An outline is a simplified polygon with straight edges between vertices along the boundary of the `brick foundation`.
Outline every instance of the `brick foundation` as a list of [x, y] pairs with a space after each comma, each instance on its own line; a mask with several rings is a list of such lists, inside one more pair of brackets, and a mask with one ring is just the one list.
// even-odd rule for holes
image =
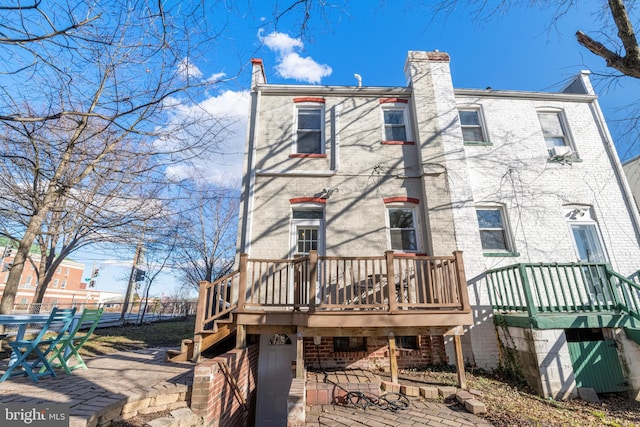
[[[319, 346], [314, 345], [312, 338], [304, 338], [304, 356], [305, 364], [308, 369], [327, 369], [340, 368], [376, 370], [388, 371], [390, 366], [388, 346], [388, 341], [386, 337], [367, 337], [367, 351], [347, 352], [334, 352], [333, 337], [323, 337]], [[397, 349], [398, 368], [409, 368], [443, 364], [448, 362], [445, 349], [443, 336], [418, 336], [418, 349]]]
[[[253, 425], [255, 415], [257, 383], [258, 345], [253, 345], [244, 349], [235, 349], [215, 358], [203, 361], [195, 367], [191, 405], [191, 410], [197, 415], [203, 417], [205, 426], [221, 426], [228, 427]], [[225, 377], [224, 372], [219, 365], [219, 361], [225, 361], [230, 368], [232, 377], [236, 382], [246, 403], [246, 408], [240, 404], [229, 381]]]

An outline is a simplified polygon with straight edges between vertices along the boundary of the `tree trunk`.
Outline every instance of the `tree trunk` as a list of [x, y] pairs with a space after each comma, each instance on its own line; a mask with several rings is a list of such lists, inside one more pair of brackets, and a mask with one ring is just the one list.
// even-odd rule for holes
[[17, 249], [13, 264], [10, 270], [0, 303], [0, 314], [12, 314], [16, 296], [26, 261], [31, 247], [42, 224], [44, 218], [46, 214], [46, 210], [42, 210], [32, 217], [20, 243]]

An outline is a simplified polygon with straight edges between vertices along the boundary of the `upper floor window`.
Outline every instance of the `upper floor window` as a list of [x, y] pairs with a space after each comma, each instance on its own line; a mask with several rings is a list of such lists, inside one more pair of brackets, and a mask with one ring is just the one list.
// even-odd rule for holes
[[407, 100], [391, 98], [392, 99], [381, 99], [384, 128], [383, 142], [390, 143], [390, 142], [403, 143], [407, 143], [411, 142], [411, 137], [408, 124]]
[[59, 283], [59, 279], [54, 279], [53, 282], [53, 287], [56, 288], [58, 287]]
[[416, 228], [414, 212], [414, 208], [388, 208], [389, 232], [390, 237], [391, 249], [395, 250], [410, 251], [417, 251], [417, 247]]
[[405, 120], [404, 119], [404, 109], [385, 109], [384, 112], [385, 140], [392, 141], [407, 141]]
[[397, 251], [415, 252], [419, 250], [419, 247], [417, 218], [415, 206], [419, 203], [418, 199], [403, 197], [392, 197], [384, 199], [387, 211], [387, 226], [390, 249]]
[[59, 267], [56, 269], [56, 273], [59, 274], [61, 273], [62, 269], [63, 268]]
[[63, 280], [61, 284], [61, 288], [63, 289], [66, 288], [67, 282], [66, 280]]
[[571, 146], [565, 124], [561, 113], [557, 111], [553, 112], [538, 112], [538, 116], [541, 126], [542, 131], [550, 157], [564, 157], [571, 154]]
[[503, 253], [507, 253], [512, 251], [511, 243], [503, 209], [500, 207], [477, 207], [476, 211], [482, 247], [485, 252]]
[[324, 110], [323, 106], [307, 105], [297, 105], [296, 130], [297, 128], [294, 150], [296, 154], [324, 154]]
[[463, 137], [463, 142], [472, 144], [475, 143], [483, 143], [487, 141], [482, 123], [482, 117], [479, 109], [468, 109], [466, 110], [459, 110], [459, 116], [461, 124]]

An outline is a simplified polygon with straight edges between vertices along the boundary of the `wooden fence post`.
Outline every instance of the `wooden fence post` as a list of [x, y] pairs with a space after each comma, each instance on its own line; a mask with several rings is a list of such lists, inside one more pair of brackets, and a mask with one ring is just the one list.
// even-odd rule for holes
[[394, 267], [394, 251], [390, 250], [385, 252], [387, 272], [387, 280], [388, 298], [389, 312], [393, 312], [397, 311], [396, 301], [396, 297], [397, 293], [395, 280]]
[[456, 266], [456, 270], [458, 281], [459, 293], [460, 297], [460, 301], [463, 311], [470, 311], [471, 309], [468, 295], [466, 277], [464, 269], [464, 265], [462, 251], [454, 251], [453, 254], [455, 258]]
[[318, 261], [317, 250], [311, 250], [309, 256], [309, 297], [308, 295], [309, 303], [309, 312], [315, 312], [316, 308], [317, 280], [318, 278], [318, 272], [317, 267]]
[[239, 291], [238, 296], [238, 305], [237, 312], [243, 312], [246, 301], [247, 285], [247, 274], [248, 254], [240, 254], [239, 265], [239, 279], [238, 287]]
[[206, 281], [200, 281], [199, 284], [199, 294], [197, 303], [196, 314], [196, 318], [194, 328], [194, 336], [200, 331], [204, 330], [204, 322], [207, 304], [206, 298], [207, 290], [207, 285], [210, 283]]

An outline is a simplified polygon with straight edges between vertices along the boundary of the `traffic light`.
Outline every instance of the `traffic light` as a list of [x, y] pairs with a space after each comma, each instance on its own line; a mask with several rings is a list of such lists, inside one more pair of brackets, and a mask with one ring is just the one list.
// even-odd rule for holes
[[93, 270], [92, 277], [94, 278], [99, 276], [99, 268], [97, 268]]
[[4, 262], [2, 271], [5, 272], [10, 270], [12, 266], [12, 263], [5, 263]]
[[3, 258], [10, 257], [11, 257], [13, 248], [10, 246], [4, 247]]
[[95, 287], [96, 282], [95, 280], [91, 280], [89, 283], [89, 287]]
[[135, 282], [137, 282], [144, 281], [145, 277], [146, 271], [138, 269], [136, 269], [135, 276]]

